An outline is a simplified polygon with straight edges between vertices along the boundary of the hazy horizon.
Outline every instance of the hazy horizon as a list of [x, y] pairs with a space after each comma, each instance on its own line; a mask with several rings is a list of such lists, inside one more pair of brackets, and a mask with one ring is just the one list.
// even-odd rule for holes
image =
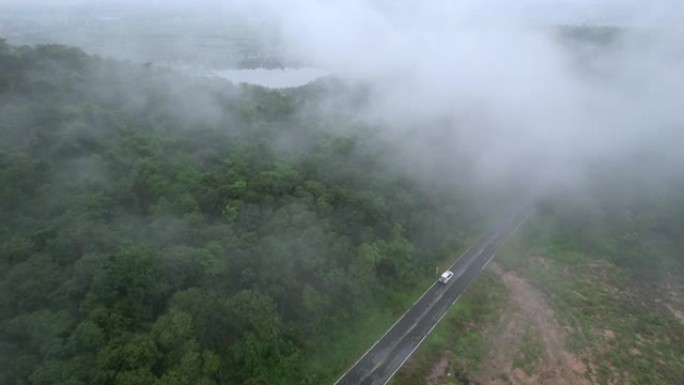
[[[684, 121], [677, 102], [684, 97], [682, 37], [680, 29], [627, 30], [608, 44], [596, 49], [590, 41], [575, 47], [542, 21], [556, 24], [558, 16], [575, 17], [579, 25], [615, 18], [615, 25], [660, 26], [661, 16], [680, 18], [683, 8], [676, 1], [644, 2], [594, 1], [520, 1], [501, 6], [492, 1], [451, 2], [442, 0], [389, 2], [380, 0], [330, 1], [302, 0], [282, 1], [214, 1], [134, 2], [35, 1], [3, 1], [5, 6], [59, 4], [68, 16], [70, 7], [93, 10], [111, 8], [165, 17], [99, 22], [92, 27], [102, 31], [92, 36], [76, 28], [74, 39], [114, 57], [147, 58], [152, 55], [169, 55], [180, 63], [202, 61], [226, 68], [240, 58], [270, 56], [324, 69], [341, 78], [370, 86], [371, 96], [361, 109], [347, 112], [350, 117], [378, 125], [382, 137], [406, 148], [407, 165], [429, 163], [433, 169], [444, 170], [458, 153], [467, 159], [474, 172], [496, 186], [498, 181], [522, 178], [580, 183], [590, 163], [632, 159], [636, 154], [666, 145], [680, 134], [679, 127]], [[69, 41], [71, 23], [66, 18], [56, 36]], [[678, 167], [670, 155], [663, 155], [662, 168]], [[443, 137], [436, 148], [432, 137]], [[186, 13], [173, 13], [179, 9], [192, 9]], [[93, 17], [87, 11], [78, 17]], [[40, 23], [50, 25], [50, 17]], [[149, 41], [136, 36], [151, 36]]]

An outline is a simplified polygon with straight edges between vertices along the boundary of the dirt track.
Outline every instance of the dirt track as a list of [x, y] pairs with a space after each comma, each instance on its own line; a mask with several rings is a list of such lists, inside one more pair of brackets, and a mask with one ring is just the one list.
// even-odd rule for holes
[[[550, 308], [541, 294], [525, 280], [510, 272], [505, 272], [493, 264], [493, 269], [510, 291], [510, 301], [503, 313], [499, 323], [486, 332], [491, 349], [484, 361], [480, 372], [472, 375], [474, 382], [484, 384], [545, 385], [549, 384], [564, 385], [581, 385], [589, 383], [583, 375], [586, 369], [583, 363], [575, 356], [565, 349], [565, 333], [556, 321]], [[525, 354], [530, 347], [525, 344], [539, 345], [534, 355]], [[519, 366], [529, 367], [528, 373]], [[525, 363], [516, 365], [516, 361]]]

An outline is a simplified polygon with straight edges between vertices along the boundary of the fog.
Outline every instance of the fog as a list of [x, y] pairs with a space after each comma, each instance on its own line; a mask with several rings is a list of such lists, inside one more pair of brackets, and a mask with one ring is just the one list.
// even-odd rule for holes
[[[678, 106], [684, 95], [684, 49], [681, 30], [674, 26], [684, 13], [676, 2], [629, 2], [607, 1], [561, 2], [513, 2], [501, 7], [494, 2], [404, 1], [300, 1], [260, 3], [277, 22], [287, 52], [345, 78], [371, 85], [372, 93], [364, 116], [384, 128], [384, 134], [404, 145], [407, 164], [427, 163], [429, 167], [418, 171], [448, 178], [448, 169], [459, 167], [458, 162], [466, 162], [488, 186], [502, 188], [512, 180], [560, 182], [565, 185], [581, 184], [587, 168], [598, 163], [630, 161], [643, 151], [663, 156], [660, 165], [678, 171], [681, 158], [673, 141], [681, 143], [681, 127], [684, 117]], [[579, 24], [609, 24], [628, 28], [610, 44], [587, 42], [580, 48], [561, 38], [553, 26], [557, 23]]]
[[[653, 2], [608, 0], [550, 1], [531, 0], [507, 2], [503, 5], [491, 0], [454, 2], [443, 0], [409, 1], [364, 0], [216, 1], [88, 1], [1, 1], [3, 7], [53, 6], [63, 9], [166, 13], [181, 10], [214, 18], [213, 30], [231, 31], [237, 20], [250, 20], [266, 41], [275, 34], [280, 55], [329, 72], [346, 81], [369, 87], [367, 103], [346, 112], [345, 117], [362, 120], [378, 130], [380, 136], [402, 148], [397, 165], [438, 181], [468, 171], [487, 188], [505, 190], [511, 183], [581, 185], [588, 169], [600, 163], [632, 161], [645, 152], [654, 154], [661, 171], [672, 174], [679, 171], [681, 132], [684, 116], [678, 104], [684, 99], [684, 41], [681, 26], [684, 19], [684, 7], [676, 1], [662, 0]], [[556, 25], [622, 26], [626, 29], [609, 43], [584, 41], [581, 45], [559, 35]], [[188, 58], [206, 53], [193, 43], [174, 46]], [[344, 95], [328, 100], [327, 108], [342, 110]], [[154, 47], [136, 46], [138, 52], [152, 51]]]

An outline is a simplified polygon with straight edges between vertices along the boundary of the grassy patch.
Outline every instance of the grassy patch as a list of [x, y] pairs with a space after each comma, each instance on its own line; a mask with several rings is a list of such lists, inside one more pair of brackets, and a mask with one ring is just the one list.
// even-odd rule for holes
[[[544, 293], [560, 321], [569, 330], [566, 342], [568, 349], [583, 359], [588, 369], [587, 375], [598, 383], [662, 384], [684, 384], [684, 328], [672, 315], [653, 305], [657, 299], [640, 292], [631, 272], [602, 259], [595, 258], [575, 250], [569, 244], [557, 249], [554, 244], [543, 243], [543, 239], [523, 235], [513, 239], [499, 255], [500, 264], [527, 278], [533, 285]], [[524, 369], [528, 366], [521, 361], [518, 366]]]

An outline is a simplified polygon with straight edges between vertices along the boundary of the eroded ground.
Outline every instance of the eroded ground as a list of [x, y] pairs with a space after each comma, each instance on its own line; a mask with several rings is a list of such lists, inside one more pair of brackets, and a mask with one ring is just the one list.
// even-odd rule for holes
[[497, 325], [493, 325], [486, 333], [488, 343], [491, 348], [483, 362], [481, 370], [471, 375], [474, 382], [485, 384], [541, 385], [546, 384], [571, 385], [590, 384], [584, 377], [586, 368], [580, 359], [565, 349], [566, 332], [556, 321], [553, 312], [540, 292], [514, 273], [503, 271], [499, 266], [493, 266], [494, 270], [509, 290], [510, 300]]
[[[509, 293], [496, 316], [484, 327], [466, 323], [466, 327], [478, 330], [484, 341], [485, 353], [479, 362], [464, 365], [459, 359], [461, 353], [445, 348], [432, 362], [423, 382], [429, 385], [499, 385], [684, 384], [684, 324], [681, 316], [684, 310], [682, 302], [682, 285], [673, 280], [662, 280], [647, 284], [643, 279], [630, 276], [610, 263], [598, 261], [576, 261], [571, 264], [562, 263], [546, 257], [529, 257], [521, 264], [512, 263], [516, 268], [511, 270], [511, 260], [504, 259], [504, 268], [495, 264], [490, 268]], [[485, 290], [481, 287], [473, 290]]]

